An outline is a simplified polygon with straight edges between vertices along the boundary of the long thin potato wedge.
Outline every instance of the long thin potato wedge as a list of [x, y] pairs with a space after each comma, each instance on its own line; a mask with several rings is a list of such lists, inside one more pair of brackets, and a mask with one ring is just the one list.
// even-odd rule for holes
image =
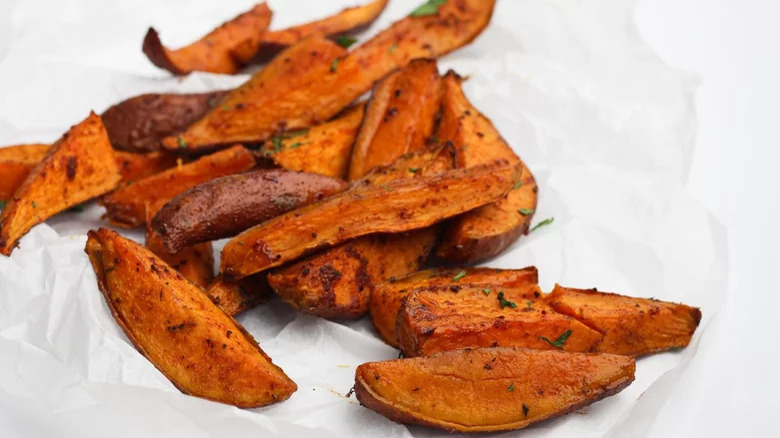
[[0, 148], [0, 183], [0, 200], [4, 201], [8, 200], [25, 179], [33, 167], [44, 158], [50, 146], [47, 144], [24, 144], [4, 147]]
[[398, 233], [426, 227], [453, 216], [501, 198], [510, 190], [519, 176], [519, 167], [500, 161], [493, 164], [446, 172], [435, 176], [400, 180], [378, 185], [362, 184], [319, 203], [297, 209], [245, 231], [229, 241], [222, 251], [221, 272], [230, 279], [240, 278], [284, 264], [319, 248], [335, 245], [360, 236], [377, 233]]
[[[450, 0], [439, 7], [437, 14], [415, 17], [409, 16], [399, 21], [347, 55], [343, 50], [328, 57], [326, 62], [308, 66], [303, 73], [283, 80], [271, 87], [262, 87], [264, 72], [272, 65], [290, 57], [288, 52], [300, 45], [293, 46], [278, 56], [262, 71], [229, 95], [225, 102], [230, 106], [226, 111], [214, 110], [183, 132], [179, 137], [192, 150], [212, 149], [224, 144], [266, 140], [283, 130], [299, 130], [328, 120], [368, 90], [378, 80], [393, 70], [405, 66], [413, 59], [423, 57], [437, 58], [470, 42], [487, 26], [496, 0]], [[164, 148], [176, 149], [180, 143], [176, 136], [163, 139]], [[242, 104], [241, 110], [234, 109], [237, 104]]]
[[535, 423], [571, 412], [621, 391], [634, 380], [635, 363], [632, 358], [617, 355], [572, 353], [501, 348], [452, 351], [431, 356], [362, 364], [356, 369], [355, 394], [362, 405], [397, 422], [424, 425], [458, 432], [489, 432], [524, 428]]
[[[455, 263], [474, 263], [496, 256], [527, 232], [537, 204], [537, 185], [529, 169], [524, 164], [520, 184], [512, 190], [505, 199], [469, 212], [450, 221], [445, 225], [443, 235], [436, 249], [436, 255], [440, 258]], [[461, 79], [451, 70], [444, 78], [444, 96], [442, 106], [442, 117], [438, 132], [439, 140], [453, 142], [458, 152], [459, 167], [468, 167], [482, 164], [498, 159], [507, 159], [513, 162], [521, 162], [490, 121], [475, 108], [466, 98], [461, 87]]]
[[401, 279], [388, 281], [375, 286], [371, 294], [369, 308], [373, 325], [382, 339], [391, 346], [398, 347], [398, 340], [396, 333], [396, 320], [404, 298], [414, 291], [422, 290], [453, 289], [458, 290], [464, 286], [475, 287], [490, 291], [497, 291], [506, 288], [515, 288], [538, 283], [538, 273], [536, 267], [528, 267], [523, 269], [511, 270], [488, 268], [435, 269], [420, 271]]
[[249, 333], [240, 325], [216, 306], [200, 288], [186, 280], [166, 263], [144, 247], [109, 230], [103, 228], [89, 232], [85, 250], [95, 270], [99, 287], [116, 321], [136, 348], [183, 393], [219, 402], [247, 408], [267, 405], [287, 399], [297, 388], [296, 384], [263, 352]]
[[589, 290], [567, 288], [556, 285], [553, 291], [545, 299], [548, 304], [559, 313], [572, 316], [593, 329], [602, 333], [604, 337], [598, 348], [599, 352], [638, 356], [645, 355], [670, 349], [687, 347], [701, 319], [700, 309], [685, 305], [631, 297]]
[[268, 284], [265, 273], [252, 275], [233, 282], [226, 281], [222, 276], [218, 276], [210, 286], [206, 289], [206, 293], [212, 301], [226, 313], [233, 316], [268, 300], [274, 296], [273, 292]]
[[9, 255], [21, 237], [35, 225], [62, 211], [107, 192], [118, 185], [121, 177], [105, 128], [99, 116], [91, 112], [86, 119], [74, 126], [48, 150], [44, 158], [35, 165], [20, 186], [15, 191], [0, 215], [0, 254]]
[[242, 60], [253, 57], [262, 44], [263, 36], [270, 23], [272, 12], [264, 2], [256, 5], [248, 11], [243, 13], [224, 23], [194, 43], [176, 50], [170, 50], [163, 45], [156, 30], [150, 27], [144, 39], [142, 49], [151, 62], [157, 66], [178, 75], [182, 75], [195, 71], [230, 74], [236, 73], [243, 65]]
[[218, 106], [223, 97], [228, 94], [229, 90], [223, 90], [203, 93], [179, 94], [159, 94], [155, 93], [145, 94], [126, 99], [108, 108], [101, 116], [103, 120], [113, 147], [120, 150], [139, 153], [154, 151], [160, 149], [160, 142], [164, 137], [178, 133], [197, 120], [204, 116], [210, 109]]
[[[161, 237], [151, 226], [147, 225], [145, 240], [145, 246], [188, 280], [194, 284], [204, 289], [210, 285], [214, 279], [214, 268], [213, 249], [210, 241], [186, 247], [174, 252], [169, 251], [165, 246]], [[147, 216], [147, 224], [151, 224], [151, 217]]]
[[114, 225], [130, 228], [144, 226], [147, 211], [153, 215], [168, 202], [177, 195], [197, 185], [215, 178], [245, 171], [255, 166], [255, 161], [251, 152], [242, 146], [238, 145], [229, 149], [212, 154], [190, 163], [150, 176], [132, 184], [126, 185], [104, 197], [99, 202], [106, 207], [106, 215]]
[[198, 185], [178, 195], [159, 210], [153, 220], [153, 228], [157, 231], [168, 250], [174, 252], [195, 244], [233, 236], [257, 224], [296, 208], [320, 200], [346, 189], [348, 184], [340, 180], [321, 175], [295, 172], [281, 169], [261, 169], [250, 172], [218, 178]]
[[557, 313], [545, 303], [537, 285], [528, 285], [523, 287], [498, 289], [489, 287], [471, 286], [415, 291], [405, 298], [398, 313], [396, 329], [400, 349], [406, 357], [410, 357], [469, 347], [524, 347], [536, 349], [559, 349], [576, 352], [595, 352], [603, 335], [583, 324], [573, 317]]

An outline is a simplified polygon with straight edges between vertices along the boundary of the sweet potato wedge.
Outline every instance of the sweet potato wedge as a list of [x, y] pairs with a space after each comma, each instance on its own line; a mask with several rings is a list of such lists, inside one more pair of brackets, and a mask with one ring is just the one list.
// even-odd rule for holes
[[319, 248], [335, 245], [360, 236], [377, 233], [398, 233], [426, 227], [445, 219], [501, 198], [510, 190], [519, 176], [519, 167], [500, 161], [493, 164], [450, 171], [435, 176], [398, 180], [379, 185], [361, 184], [321, 202], [297, 209], [247, 230], [230, 240], [222, 250], [221, 273], [231, 279], [240, 278], [287, 263]]
[[218, 106], [223, 97], [227, 95], [229, 90], [202, 93], [180, 94], [159, 94], [155, 93], [145, 94], [126, 99], [108, 108], [101, 116], [103, 120], [113, 147], [120, 150], [139, 153], [154, 151], [160, 149], [160, 142], [164, 137], [178, 133], [194, 122], [202, 117], [211, 109]]
[[15, 191], [0, 215], [0, 254], [9, 255], [21, 237], [35, 225], [62, 211], [107, 192], [111, 190], [119, 184], [121, 178], [107, 134], [99, 116], [91, 112], [86, 119], [74, 126], [48, 150], [44, 158], [34, 166], [20, 186]]
[[[378, 80], [394, 69], [405, 66], [414, 58], [427, 57], [436, 58], [470, 42], [483, 30], [490, 20], [495, 0], [451, 0], [439, 7], [438, 13], [419, 17], [405, 17], [347, 55], [343, 48], [332, 43], [339, 50], [317, 50], [324, 62], [307, 62], [304, 67], [291, 66], [295, 74], [280, 79], [271, 86], [260, 86], [268, 81], [262, 77], [270, 67], [292, 57], [293, 51], [312, 52], [298, 47], [305, 43], [309, 46], [322, 38], [312, 38], [296, 45], [279, 55], [262, 71], [229, 95], [223, 103], [230, 105], [226, 111], [214, 110], [183, 132], [178, 138], [192, 150], [210, 149], [235, 142], [255, 142], [269, 139], [280, 131], [302, 129], [328, 120], [368, 90]], [[176, 149], [180, 141], [174, 136], [162, 140], [165, 148]]]
[[373, 168], [392, 164], [402, 154], [420, 149], [425, 145], [427, 139], [432, 135], [441, 100], [442, 92], [441, 80], [435, 59], [417, 59], [410, 62], [408, 66], [390, 75], [375, 86], [361, 127], [353, 149], [350, 165], [349, 179], [354, 180], [364, 176]]
[[[529, 169], [523, 163], [521, 180], [505, 199], [469, 212], [450, 221], [444, 227], [443, 235], [436, 249], [436, 254], [439, 258], [456, 263], [475, 263], [496, 256], [527, 232], [537, 204], [537, 185]], [[516, 163], [521, 161], [489, 120], [468, 101], [461, 88], [461, 79], [451, 70], [445, 75], [441, 122], [438, 131], [439, 140], [452, 142], [456, 146], [459, 167], [468, 167], [499, 159], [506, 159]]]
[[159, 210], [152, 222], [153, 229], [158, 232], [168, 251], [175, 252], [192, 245], [233, 236], [253, 226], [291, 210], [325, 198], [347, 188], [347, 184], [340, 180], [321, 175], [295, 172], [281, 169], [261, 169], [241, 174], [224, 176], [198, 185], [178, 195]]
[[534, 266], [521, 269], [513, 269], [507, 270], [491, 268], [475, 268], [435, 269], [420, 271], [401, 279], [388, 281], [375, 286], [371, 293], [369, 308], [373, 325], [382, 339], [391, 346], [398, 347], [398, 340], [396, 334], [396, 320], [404, 298], [414, 291], [457, 289], [467, 285], [473, 287], [498, 291], [507, 288], [515, 288], [538, 283], [538, 272]]
[[469, 286], [411, 292], [403, 301], [397, 317], [396, 330], [400, 349], [406, 357], [410, 357], [469, 347], [524, 347], [536, 349], [559, 349], [576, 352], [595, 352], [602, 337], [600, 333], [581, 323], [575, 318], [554, 312], [544, 301], [537, 285], [529, 285], [518, 288], [497, 289], [489, 287]]
[[576, 318], [589, 327], [603, 334], [603, 339], [598, 348], [599, 352], [636, 356], [644, 355], [676, 348], [687, 347], [701, 319], [700, 309], [685, 305], [631, 297], [589, 290], [567, 288], [557, 285], [545, 300], [556, 312]]
[[174, 74], [181, 75], [196, 71], [202, 71], [215, 73], [232, 74], [237, 72], [243, 64], [242, 60], [253, 57], [262, 44], [263, 36], [270, 23], [272, 12], [264, 2], [256, 5], [248, 11], [243, 13], [224, 23], [194, 43], [176, 50], [170, 50], [163, 45], [156, 30], [150, 27], [143, 41], [142, 50], [153, 64]]
[[573, 353], [502, 348], [457, 350], [425, 357], [362, 364], [356, 369], [355, 394], [362, 405], [397, 422], [424, 425], [458, 432], [486, 432], [519, 429], [550, 418], [568, 413], [619, 392], [634, 380], [635, 363], [632, 358], [617, 355]]
[[204, 289], [210, 285], [214, 279], [214, 266], [213, 251], [211, 242], [207, 242], [185, 247], [175, 252], [172, 252], [166, 248], [160, 235], [150, 226], [151, 218], [147, 212], [147, 226], [145, 240], [145, 246], [156, 255], [181, 274], [185, 278], [194, 284]]
[[114, 225], [130, 228], [144, 226], [147, 210], [153, 215], [175, 196], [197, 185], [218, 177], [246, 171], [255, 166], [255, 161], [252, 154], [242, 146], [238, 145], [229, 149], [206, 156], [192, 162], [143, 179], [133, 184], [126, 185], [104, 197], [99, 202], [106, 207], [106, 215]]
[[121, 151], [115, 151], [116, 160], [122, 179], [122, 183], [129, 184], [162, 172], [176, 166], [178, 158], [174, 155], [161, 152], [139, 153], [133, 153]]
[[216, 305], [229, 315], [233, 316], [266, 301], [274, 296], [273, 292], [268, 284], [265, 273], [260, 273], [243, 278], [234, 282], [226, 281], [222, 276], [218, 276], [210, 286], [206, 289], [206, 293]]
[[22, 183], [34, 166], [43, 159], [51, 145], [45, 144], [25, 144], [4, 147], [0, 147], [0, 176], [0, 200], [5, 201], [9, 199], [15, 191]]
[[249, 333], [233, 319], [222, 311], [195, 285], [187, 281], [166, 263], [144, 247], [109, 230], [103, 228], [89, 232], [85, 251], [89, 257], [96, 274], [99, 287], [116, 321], [136, 348], [183, 393], [240, 407], [258, 407], [285, 400], [297, 389], [296, 384], [263, 352]]

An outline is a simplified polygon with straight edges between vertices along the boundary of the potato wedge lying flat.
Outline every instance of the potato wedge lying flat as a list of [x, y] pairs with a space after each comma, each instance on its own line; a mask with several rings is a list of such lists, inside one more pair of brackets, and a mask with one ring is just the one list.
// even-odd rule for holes
[[195, 244], [233, 236], [253, 226], [291, 210], [325, 198], [347, 188], [347, 184], [340, 180], [321, 175], [295, 172], [281, 169], [261, 169], [245, 173], [221, 177], [198, 185], [178, 195], [160, 209], [152, 221], [152, 226], [159, 234], [169, 251], [174, 252]]
[[404, 300], [398, 313], [396, 325], [399, 346], [405, 357], [410, 357], [469, 347], [524, 347], [536, 349], [559, 349], [576, 352], [595, 352], [602, 338], [600, 333], [583, 324], [573, 317], [557, 313], [544, 303], [538, 285], [529, 285], [524, 287], [500, 289], [476, 286], [441, 288], [437, 290], [420, 290], [410, 293]]
[[588, 326], [602, 333], [604, 337], [598, 348], [599, 352], [638, 356], [687, 346], [701, 319], [700, 309], [685, 305], [631, 297], [589, 290], [567, 288], [556, 285], [553, 291], [545, 299], [548, 304], [559, 313], [572, 316]]
[[[522, 163], [523, 169], [520, 185], [514, 188], [505, 199], [465, 214], [445, 224], [442, 238], [436, 249], [436, 255], [445, 260], [458, 263], [474, 263], [496, 256], [527, 232], [537, 204], [537, 185], [529, 169]], [[437, 136], [443, 141], [450, 141], [457, 147], [459, 167], [468, 167], [485, 163], [497, 159], [507, 159], [513, 162], [521, 162], [517, 156], [488, 119], [483, 115], [467, 100], [461, 88], [461, 79], [451, 70], [444, 78], [444, 95], [442, 107], [442, 117]]]
[[121, 177], [106, 131], [99, 116], [92, 112], [85, 120], [74, 126], [48, 150], [44, 158], [34, 166], [20, 186], [15, 191], [0, 215], [0, 254], [9, 255], [21, 237], [35, 225], [62, 211], [107, 192], [118, 185]]
[[491, 268], [472, 268], [436, 269], [420, 271], [404, 278], [393, 280], [376, 285], [372, 291], [369, 306], [372, 322], [380, 337], [391, 346], [398, 347], [396, 332], [396, 320], [404, 298], [414, 291], [419, 290], [433, 290], [453, 288], [460, 288], [464, 286], [476, 287], [489, 291], [493, 290], [497, 291], [506, 288], [515, 288], [538, 283], [538, 274], [535, 266], [516, 270], [506, 270]]
[[147, 211], [153, 215], [168, 202], [177, 195], [197, 185], [218, 177], [234, 174], [248, 170], [255, 166], [253, 154], [242, 146], [238, 145], [229, 149], [206, 156], [192, 162], [143, 179], [132, 184], [125, 185], [112, 193], [104, 197], [99, 202], [106, 207], [106, 214], [112, 224], [123, 227], [132, 228], [144, 225]]
[[319, 248], [335, 245], [360, 236], [377, 233], [398, 233], [426, 227], [445, 219], [501, 198], [510, 190], [519, 176], [519, 168], [503, 161], [494, 164], [450, 171], [434, 176], [393, 181], [381, 185], [361, 184], [321, 202], [297, 209], [252, 228], [231, 239], [223, 249], [221, 260], [221, 273], [230, 279], [240, 278], [287, 263]]
[[397, 422], [419, 424], [458, 432], [483, 432], [519, 429], [550, 418], [568, 413], [619, 392], [634, 380], [635, 363], [632, 358], [617, 355], [572, 353], [519, 349], [491, 348], [458, 350], [425, 357], [368, 363], [359, 366], [356, 371], [354, 392], [361, 404]]
[[145, 246], [188, 280], [194, 284], [204, 289], [210, 285], [214, 279], [214, 267], [213, 250], [211, 242], [207, 242], [185, 247], [175, 252], [171, 252], [166, 248], [160, 235], [150, 226], [151, 218], [147, 217], [147, 226], [145, 240]]
[[240, 407], [258, 407], [285, 400], [297, 389], [296, 384], [262, 351], [249, 333], [216, 306], [200, 288], [189, 282], [146, 248], [102, 227], [89, 232], [85, 250], [94, 268], [100, 289], [115, 319], [136, 348], [183, 393]]
[[10, 199], [11, 196], [22, 183], [34, 166], [43, 159], [51, 145], [45, 144], [25, 144], [2, 147], [0, 149], [0, 177], [0, 200], [4, 201]]
[[218, 276], [210, 286], [206, 289], [206, 293], [218, 307], [219, 307], [226, 313], [232, 316], [242, 312], [256, 305], [266, 301], [274, 296], [273, 292], [268, 284], [265, 273], [260, 273], [232, 282], [226, 281], [222, 276]]

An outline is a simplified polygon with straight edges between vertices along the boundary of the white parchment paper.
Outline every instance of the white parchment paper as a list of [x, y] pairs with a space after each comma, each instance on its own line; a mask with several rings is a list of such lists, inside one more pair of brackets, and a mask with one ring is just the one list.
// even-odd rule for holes
[[[665, 65], [639, 38], [632, 22], [632, 0], [499, 0], [491, 25], [474, 43], [440, 60], [441, 71], [451, 68], [470, 77], [464, 90], [477, 107], [488, 115], [536, 175], [540, 188], [540, 202], [535, 221], [554, 216], [554, 223], [523, 238], [490, 265], [504, 268], [537, 265], [545, 291], [555, 283], [683, 302], [702, 307], [705, 317], [690, 348], [639, 360], [636, 381], [620, 394], [564, 417], [525, 430], [498, 435], [538, 437], [607, 437], [644, 436], [653, 424], [685, 421], [685, 411], [658, 413], [681, 387], [680, 377], [697, 353], [698, 341], [726, 295], [726, 249], [724, 228], [683, 190], [695, 129], [693, 101], [696, 79]], [[298, 384], [299, 390], [289, 401], [263, 409], [243, 410], [182, 395], [132, 347], [108, 312], [83, 249], [87, 229], [103, 226], [100, 207], [92, 205], [83, 213], [64, 213], [33, 229], [10, 258], [0, 258], [0, 436], [135, 437], [380, 436], [451, 436], [443, 432], [392, 423], [344, 396], [352, 386], [355, 367], [363, 362], [395, 358], [398, 352], [378, 340], [367, 320], [339, 323], [299, 314], [276, 301], [238, 317], [264, 349]], [[5, 0], [0, 18], [0, 144], [52, 141], [94, 109], [98, 113], [117, 101], [144, 92], [197, 91], [236, 86], [248, 77], [198, 74], [177, 80], [150, 64], [139, 50], [147, 26], [155, 25], [170, 46], [182, 45], [251, 5], [251, 0], [210, 2], [200, 1]], [[271, 1], [275, 28], [319, 17], [353, 4], [353, 0], [303, 1]], [[419, 0], [392, 0], [386, 11], [361, 39], [368, 37], [413, 9]]]

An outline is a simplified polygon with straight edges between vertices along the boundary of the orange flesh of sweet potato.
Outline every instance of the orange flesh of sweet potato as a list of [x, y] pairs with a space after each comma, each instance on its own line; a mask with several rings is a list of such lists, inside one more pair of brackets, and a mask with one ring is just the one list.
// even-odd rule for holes
[[[315, 38], [305, 40], [276, 57], [266, 68], [228, 96], [226, 103], [233, 107], [239, 103], [243, 105], [243, 110], [212, 111], [180, 135], [190, 149], [210, 149], [222, 144], [266, 140], [281, 130], [292, 130], [305, 128], [329, 119], [367, 91], [378, 80], [394, 69], [405, 66], [414, 58], [441, 56], [472, 41], [489, 23], [495, 0], [450, 0], [439, 8], [438, 14], [421, 17], [405, 17], [347, 55], [342, 47], [330, 43], [342, 52], [331, 51], [321, 63], [312, 63], [300, 69], [291, 77], [282, 78], [271, 86], [261, 87], [265, 70], [291, 56], [292, 51], [302, 51], [299, 46], [322, 40]], [[174, 150], [177, 146], [176, 138], [170, 137], [163, 140], [163, 146]]]
[[163, 45], [154, 27], [149, 29], [144, 39], [142, 49], [153, 64], [175, 74], [181, 75], [196, 71], [230, 74], [236, 73], [242, 66], [241, 60], [252, 57], [261, 46], [263, 35], [270, 23], [272, 12], [264, 2], [256, 5], [250, 10], [241, 14], [226, 22], [197, 41], [189, 45], [176, 50], [170, 50]]
[[118, 226], [132, 228], [144, 225], [147, 211], [153, 215], [163, 206], [177, 195], [197, 185], [218, 177], [246, 171], [255, 166], [255, 161], [251, 153], [242, 146], [238, 145], [229, 149], [212, 154], [190, 163], [150, 176], [132, 184], [123, 186], [100, 200], [101, 204], [105, 206], [107, 216], [112, 223]]
[[[538, 274], [535, 266], [516, 270], [506, 270], [491, 268], [473, 268], [437, 269], [420, 271], [404, 278], [379, 284], [374, 287], [371, 294], [369, 308], [373, 325], [382, 339], [391, 346], [398, 347], [398, 340], [396, 334], [396, 320], [404, 298], [414, 291], [418, 290], [445, 289], [451, 287], [462, 287], [466, 285], [474, 287], [496, 291], [506, 288], [515, 288], [538, 283]], [[461, 272], [466, 273], [461, 278]]]
[[0, 254], [9, 255], [21, 237], [35, 225], [62, 211], [107, 192], [111, 190], [119, 184], [120, 176], [112, 149], [100, 117], [92, 112], [85, 120], [74, 126], [48, 150], [44, 158], [34, 166], [20, 186], [15, 191], [0, 215]]
[[624, 296], [596, 291], [567, 288], [556, 285], [552, 293], [546, 296], [545, 301], [557, 312], [576, 318], [586, 325], [603, 334], [604, 338], [597, 349], [601, 352], [637, 356], [688, 346], [701, 318], [701, 310], [685, 305]]
[[559, 349], [576, 352], [594, 352], [603, 336], [572, 317], [554, 312], [544, 301], [537, 285], [529, 285], [521, 288], [487, 289], [478, 286], [454, 287], [436, 290], [424, 290], [413, 292], [405, 298], [398, 313], [396, 329], [400, 348], [405, 357], [433, 354], [437, 352], [469, 347], [524, 347], [536, 349]]
[[273, 297], [273, 293], [267, 281], [265, 273], [261, 273], [243, 278], [234, 282], [226, 281], [222, 276], [218, 276], [210, 286], [206, 289], [206, 293], [212, 301], [226, 313], [233, 316], [268, 300]]
[[[146, 226], [145, 246], [188, 280], [198, 286], [205, 289], [214, 279], [214, 263], [212, 246], [210, 242], [201, 243], [184, 248], [174, 253], [170, 252], [165, 246], [161, 236], [149, 225]], [[147, 214], [147, 224], [151, 224], [151, 217]]]
[[[442, 238], [436, 249], [436, 255], [445, 260], [458, 263], [475, 263], [495, 256], [502, 252], [522, 235], [526, 233], [536, 208], [538, 189], [533, 176], [528, 168], [522, 163], [523, 169], [519, 187], [514, 188], [505, 199], [469, 212], [445, 224]], [[443, 141], [450, 141], [457, 147], [459, 167], [469, 167], [502, 158], [515, 162], [521, 161], [488, 119], [465, 98], [458, 76], [451, 71], [444, 78], [444, 93], [441, 121], [437, 136]]]
[[89, 232], [86, 250], [96, 274], [99, 287], [116, 321], [137, 349], [183, 393], [240, 407], [258, 407], [285, 400], [298, 388], [284, 373], [259, 347], [250, 334], [234, 320], [218, 308], [199, 287], [189, 282], [146, 248], [109, 230], [101, 229]]
[[619, 392], [634, 380], [635, 362], [631, 357], [603, 354], [568, 353], [557, 351], [538, 351], [523, 349], [492, 348], [459, 350], [423, 357], [361, 364], [356, 371], [354, 392], [361, 404], [397, 422], [419, 424], [458, 432], [483, 432], [519, 429], [550, 418], [568, 413]]
[[122, 182], [128, 184], [162, 172], [173, 167], [177, 164], [177, 157], [173, 155], [160, 152], [142, 153], [134, 153], [119, 151], [115, 151], [116, 161], [122, 178]]
[[321, 202], [297, 209], [252, 228], [230, 240], [222, 251], [221, 272], [230, 279], [240, 278], [284, 264], [319, 248], [335, 245], [360, 236], [377, 233], [397, 233], [427, 227], [447, 218], [494, 201], [507, 193], [519, 176], [519, 168], [503, 161], [494, 164], [450, 171], [435, 176], [398, 180], [383, 184], [361, 184]]
[[20, 186], [31, 170], [35, 165], [43, 159], [50, 146], [46, 144], [24, 144], [4, 147], [0, 148], [0, 176], [0, 200], [4, 201], [10, 199], [15, 190]]

